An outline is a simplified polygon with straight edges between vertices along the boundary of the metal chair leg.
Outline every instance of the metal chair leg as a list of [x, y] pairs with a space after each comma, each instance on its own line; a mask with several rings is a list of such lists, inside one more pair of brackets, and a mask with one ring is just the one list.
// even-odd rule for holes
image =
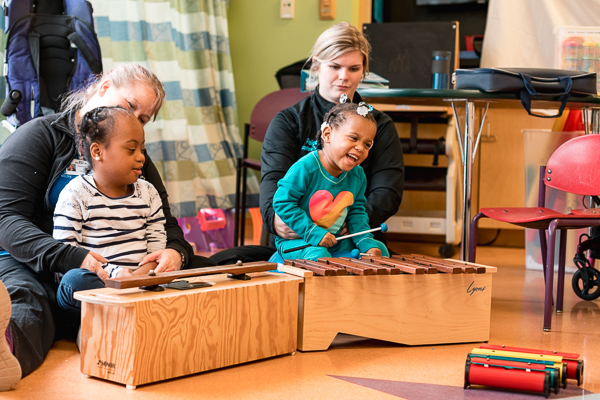
[[244, 167], [242, 169], [242, 185], [241, 198], [240, 221], [240, 246], [244, 245], [245, 238], [246, 208], [247, 181], [247, 173], [248, 169]]
[[566, 246], [567, 230], [560, 230], [559, 255], [558, 275], [557, 280], [557, 291], [556, 312], [562, 314], [563, 310], [564, 290], [565, 274]]
[[240, 233], [240, 226], [241, 204], [240, 191], [241, 177], [242, 159], [238, 157], [236, 167], [236, 189], [234, 211], [234, 239], [233, 243], [234, 247], [237, 247], [239, 243]]
[[468, 261], [474, 263], [476, 258], [477, 231], [478, 227], [478, 221], [483, 217], [487, 217], [481, 212], [474, 216], [471, 222], [470, 232], [469, 245]]
[[[538, 232], [540, 245], [540, 249], [542, 258], [542, 265], [545, 266], [546, 264], [547, 247], [547, 243], [546, 230], [544, 229], [539, 229]], [[544, 274], [544, 278], [545, 280], [545, 276]]]
[[554, 255], [558, 220], [553, 220], [549, 225], [548, 229], [547, 250], [546, 262], [544, 265], [544, 272], [546, 277], [545, 288], [544, 311], [543, 331], [550, 331], [551, 329], [553, 294], [554, 259]]

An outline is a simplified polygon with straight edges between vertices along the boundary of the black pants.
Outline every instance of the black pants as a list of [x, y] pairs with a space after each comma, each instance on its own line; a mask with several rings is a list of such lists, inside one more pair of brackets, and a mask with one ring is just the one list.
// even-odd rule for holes
[[[235, 264], [239, 259], [243, 262], [268, 261], [271, 256], [277, 251], [274, 245], [270, 246], [247, 245], [223, 250], [209, 257], [213, 261], [218, 265], [226, 265]], [[386, 244], [385, 235], [379, 231], [373, 233], [375, 239], [379, 240]], [[391, 250], [389, 254], [395, 254]]]
[[223, 250], [209, 257], [213, 261], [218, 265], [227, 265], [234, 264], [239, 260], [243, 262], [268, 261], [269, 259], [276, 251], [275, 247], [252, 245], [247, 245]]
[[44, 360], [54, 341], [56, 332], [56, 324], [52, 313], [56, 308], [56, 287], [46, 279], [33, 271], [28, 267], [8, 255], [2, 255], [0, 259], [0, 278], [10, 295], [12, 308], [9, 326], [13, 336], [14, 353], [21, 367], [23, 377], [34, 371]]

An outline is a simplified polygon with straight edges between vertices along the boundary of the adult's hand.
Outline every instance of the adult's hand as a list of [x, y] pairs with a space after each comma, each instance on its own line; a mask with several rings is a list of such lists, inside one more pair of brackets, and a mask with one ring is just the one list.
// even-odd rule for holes
[[277, 214], [274, 214], [273, 227], [277, 235], [285, 239], [297, 239], [300, 237], [296, 233], [285, 224]]
[[182, 266], [181, 254], [177, 250], [171, 249], [161, 249], [154, 252], [145, 256], [139, 264], [141, 266], [147, 263], [156, 261], [157, 265], [154, 269], [156, 273], [180, 270]]
[[108, 262], [104, 257], [94, 252], [90, 251], [81, 264], [80, 268], [86, 269], [97, 274], [99, 278], [103, 281], [108, 278], [107, 272], [103, 269], [102, 265]]
[[344, 223], [341, 229], [338, 233], [338, 236], [344, 236], [350, 234], [348, 227], [346, 223]]

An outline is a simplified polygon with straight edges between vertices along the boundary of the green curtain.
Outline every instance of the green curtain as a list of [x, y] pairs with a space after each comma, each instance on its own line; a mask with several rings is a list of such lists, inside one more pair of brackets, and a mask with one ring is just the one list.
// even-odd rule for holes
[[122, 63], [137, 62], [150, 68], [165, 85], [166, 100], [156, 121], [147, 124], [145, 129], [147, 151], [159, 170], [166, 185], [173, 214], [178, 217], [194, 216], [200, 208], [233, 208], [235, 195], [235, 160], [241, 153], [241, 142], [238, 131], [237, 111], [228, 36], [227, 0], [91, 0], [94, 10], [95, 26], [101, 46], [104, 72]]

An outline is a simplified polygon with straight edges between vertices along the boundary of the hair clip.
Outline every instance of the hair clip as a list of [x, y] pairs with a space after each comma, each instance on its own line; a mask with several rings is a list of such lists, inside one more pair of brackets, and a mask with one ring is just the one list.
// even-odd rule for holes
[[357, 113], [363, 117], [366, 117], [369, 112], [370, 114], [373, 110], [373, 107], [370, 105], [364, 102], [360, 102], [357, 108]]
[[330, 126], [328, 122], [326, 121], [322, 123], [321, 126], [321, 131], [322, 133], [325, 128]]
[[348, 103], [348, 97], [344, 92], [340, 97], [339, 102], [342, 104], [346, 103], [347, 101]]

